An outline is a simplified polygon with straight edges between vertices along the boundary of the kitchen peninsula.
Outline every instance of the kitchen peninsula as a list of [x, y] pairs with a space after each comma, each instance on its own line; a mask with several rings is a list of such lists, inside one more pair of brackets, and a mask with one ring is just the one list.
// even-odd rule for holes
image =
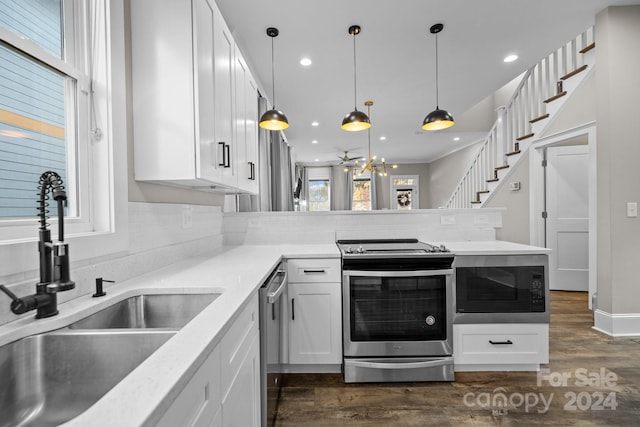
[[[59, 315], [49, 319], [36, 321], [30, 315], [0, 326], [0, 346], [26, 336], [64, 327], [106, 306], [108, 300], [123, 299], [134, 294], [171, 292], [184, 293], [213, 292], [220, 293], [219, 297], [89, 409], [68, 423], [68, 425], [156, 425], [209, 355], [223, 341], [223, 337], [246, 306], [252, 302], [257, 290], [281, 258], [320, 258], [339, 259], [340, 255], [334, 240], [338, 230], [326, 223], [336, 224], [335, 215], [298, 215], [298, 229], [289, 222], [289, 235], [284, 235], [278, 230], [288, 216], [284, 214], [273, 213], [269, 214], [239, 214], [225, 215], [224, 225], [225, 239], [237, 241], [243, 233], [245, 243], [222, 247], [215, 253], [177, 262], [159, 270], [110, 286], [105, 301], [85, 295], [61, 304]], [[398, 225], [398, 214], [351, 214], [352, 219], [363, 226], [372, 221], [379, 223], [392, 222], [396, 225], [380, 228], [398, 233], [414, 233], [424, 239], [424, 224], [429, 224], [430, 234], [444, 236], [493, 234], [495, 225], [499, 225], [500, 209], [479, 213], [460, 210], [456, 211], [417, 211], [403, 215], [402, 227]], [[429, 238], [431, 242], [444, 243], [458, 255], [497, 254], [545, 254], [547, 249], [491, 240], [460, 241], [436, 240]], [[445, 227], [439, 225], [441, 215], [454, 216], [458, 225]], [[310, 223], [315, 224], [316, 238], [311, 240], [308, 234]], [[260, 223], [260, 235], [253, 235], [252, 230], [257, 232], [256, 222]], [[257, 243], [268, 236], [272, 243]], [[308, 242], [294, 241], [294, 235]], [[351, 227], [349, 233], [358, 232]], [[212, 391], [210, 396], [220, 396]], [[247, 224], [244, 230], [239, 224]]]

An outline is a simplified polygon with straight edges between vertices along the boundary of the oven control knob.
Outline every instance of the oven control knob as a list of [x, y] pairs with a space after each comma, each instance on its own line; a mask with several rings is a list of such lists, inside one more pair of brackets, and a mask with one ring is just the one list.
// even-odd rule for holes
[[353, 249], [349, 246], [350, 247], [345, 248], [344, 252], [348, 254], [349, 254], [353, 253]]
[[361, 254], [365, 252], [365, 249], [361, 246], [359, 246], [358, 250], [357, 248], [357, 253]]
[[432, 326], [436, 323], [436, 319], [435, 316], [431, 315], [428, 315], [425, 320], [425, 321], [428, 326]]

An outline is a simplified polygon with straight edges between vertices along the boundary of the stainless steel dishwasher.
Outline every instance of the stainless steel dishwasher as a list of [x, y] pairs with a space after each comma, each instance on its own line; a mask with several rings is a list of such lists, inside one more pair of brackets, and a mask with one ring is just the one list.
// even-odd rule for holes
[[281, 366], [283, 362], [281, 355], [281, 332], [282, 328], [281, 321], [281, 314], [282, 302], [287, 286], [287, 279], [286, 264], [282, 261], [274, 270], [259, 290], [259, 309], [260, 315], [259, 324], [260, 332], [261, 406], [262, 418], [261, 425], [270, 427], [274, 425], [276, 417], [282, 379]]

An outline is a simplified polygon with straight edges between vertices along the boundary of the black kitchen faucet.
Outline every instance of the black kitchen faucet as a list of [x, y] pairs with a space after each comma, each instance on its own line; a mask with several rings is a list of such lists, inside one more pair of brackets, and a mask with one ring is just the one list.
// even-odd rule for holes
[[[58, 314], [57, 303], [57, 293], [73, 289], [76, 283], [70, 279], [69, 250], [68, 244], [64, 242], [64, 212], [63, 208], [66, 204], [67, 198], [62, 179], [56, 172], [48, 171], [42, 174], [39, 181], [39, 220], [40, 224], [38, 248], [39, 252], [40, 282], [36, 284], [36, 294], [19, 298], [4, 285], [0, 285], [0, 289], [12, 299], [10, 307], [12, 312], [16, 314], [22, 314], [32, 310], [37, 310], [36, 318], [44, 318], [53, 316]], [[57, 203], [58, 223], [58, 241], [54, 243], [51, 238], [51, 233], [48, 227], [48, 209], [49, 191]]]

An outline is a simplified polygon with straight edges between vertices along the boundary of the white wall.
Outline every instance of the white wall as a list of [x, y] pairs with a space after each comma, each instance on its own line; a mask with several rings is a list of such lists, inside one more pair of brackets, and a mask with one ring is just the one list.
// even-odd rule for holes
[[[640, 169], [637, 164], [640, 157], [640, 125], [638, 105], [640, 98], [640, 51], [637, 46], [640, 39], [640, 6], [610, 7], [596, 16], [597, 108], [597, 206], [598, 216], [597, 229], [598, 309], [603, 310], [610, 315], [634, 313], [634, 318], [626, 320], [634, 322], [636, 334], [640, 327], [640, 281], [638, 273], [638, 261], [640, 257], [640, 218], [627, 218], [625, 205], [629, 202], [640, 202]], [[612, 333], [625, 333], [617, 330], [618, 320], [610, 317]]]
[[470, 166], [473, 159], [482, 145], [481, 141], [435, 161], [429, 163], [429, 179], [430, 197], [428, 206], [431, 208], [437, 208], [445, 206], [459, 182]]

